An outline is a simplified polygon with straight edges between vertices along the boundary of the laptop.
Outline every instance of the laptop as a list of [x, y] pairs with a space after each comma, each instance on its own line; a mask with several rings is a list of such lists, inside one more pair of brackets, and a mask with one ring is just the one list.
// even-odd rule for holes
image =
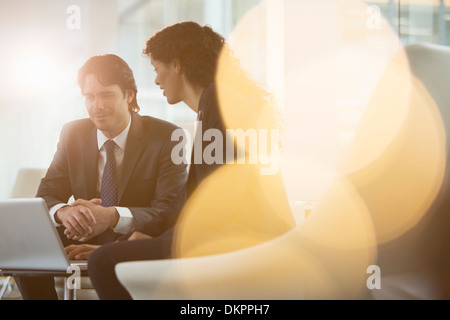
[[87, 270], [87, 260], [77, 260], [69, 261], [58, 233], [50, 217], [48, 209], [45, 202], [42, 198], [22, 198], [20, 199], [9, 199], [0, 201], [0, 270], [3, 272], [7, 271], [16, 272], [44, 272], [42, 273], [60, 272], [64, 273], [69, 272], [76, 266], [81, 270]]

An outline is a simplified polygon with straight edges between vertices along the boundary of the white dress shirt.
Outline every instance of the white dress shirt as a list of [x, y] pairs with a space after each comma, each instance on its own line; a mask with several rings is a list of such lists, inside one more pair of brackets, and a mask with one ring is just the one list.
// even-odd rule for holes
[[[116, 143], [115, 154], [115, 158], [118, 181], [120, 181], [120, 173], [121, 175], [123, 161], [127, 138], [131, 123], [131, 116], [127, 126], [119, 135], [112, 139]], [[97, 140], [99, 152], [98, 163], [98, 171], [97, 192], [100, 194], [103, 172], [106, 162], [106, 151], [104, 144], [109, 138], [105, 136], [101, 130], [97, 130]], [[125, 207], [115, 207], [115, 208], [119, 214], [119, 220], [114, 230], [115, 232], [125, 234], [132, 230], [135, 222], [131, 211]], [[56, 225], [60, 225], [55, 220], [55, 215], [56, 211], [67, 204], [61, 203], [50, 208], [50, 215], [53, 221]], [[88, 201], [92, 199], [84, 199]]]

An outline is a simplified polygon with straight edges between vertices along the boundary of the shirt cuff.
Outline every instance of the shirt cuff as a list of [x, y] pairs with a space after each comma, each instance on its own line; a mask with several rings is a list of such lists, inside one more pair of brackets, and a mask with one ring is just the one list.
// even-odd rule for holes
[[68, 205], [69, 204], [64, 203], [60, 203], [53, 206], [49, 209], [49, 213], [51, 220], [55, 226], [60, 226], [61, 224], [56, 222], [55, 217], [56, 212], [61, 208]]
[[115, 228], [114, 227], [114, 232], [118, 233], [125, 234], [129, 232], [133, 229], [134, 225], [134, 217], [131, 212], [131, 210], [125, 207], [115, 207], [115, 208], [119, 214], [119, 220]]

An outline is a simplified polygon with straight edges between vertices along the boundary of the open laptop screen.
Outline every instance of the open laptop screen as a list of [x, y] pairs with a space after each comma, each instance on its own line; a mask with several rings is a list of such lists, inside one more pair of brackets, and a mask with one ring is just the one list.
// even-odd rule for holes
[[39, 198], [25, 198], [21, 199], [9, 199], [0, 201], [0, 270], [34, 270], [57, 271], [66, 271], [70, 264], [58, 234], [50, 219], [48, 209], [43, 199]]

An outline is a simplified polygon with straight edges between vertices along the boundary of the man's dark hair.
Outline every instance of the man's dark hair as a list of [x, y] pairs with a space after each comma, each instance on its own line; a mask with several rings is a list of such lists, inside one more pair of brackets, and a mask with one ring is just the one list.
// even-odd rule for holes
[[137, 88], [133, 73], [131, 69], [125, 61], [116, 55], [110, 54], [105, 54], [94, 56], [87, 60], [83, 66], [79, 69], [77, 79], [79, 87], [83, 90], [86, 76], [90, 74], [95, 75], [98, 81], [105, 86], [117, 84], [121, 89], [124, 95], [128, 89], [134, 91], [134, 97], [132, 101], [129, 105], [129, 111], [139, 112], [140, 108], [137, 103]]

